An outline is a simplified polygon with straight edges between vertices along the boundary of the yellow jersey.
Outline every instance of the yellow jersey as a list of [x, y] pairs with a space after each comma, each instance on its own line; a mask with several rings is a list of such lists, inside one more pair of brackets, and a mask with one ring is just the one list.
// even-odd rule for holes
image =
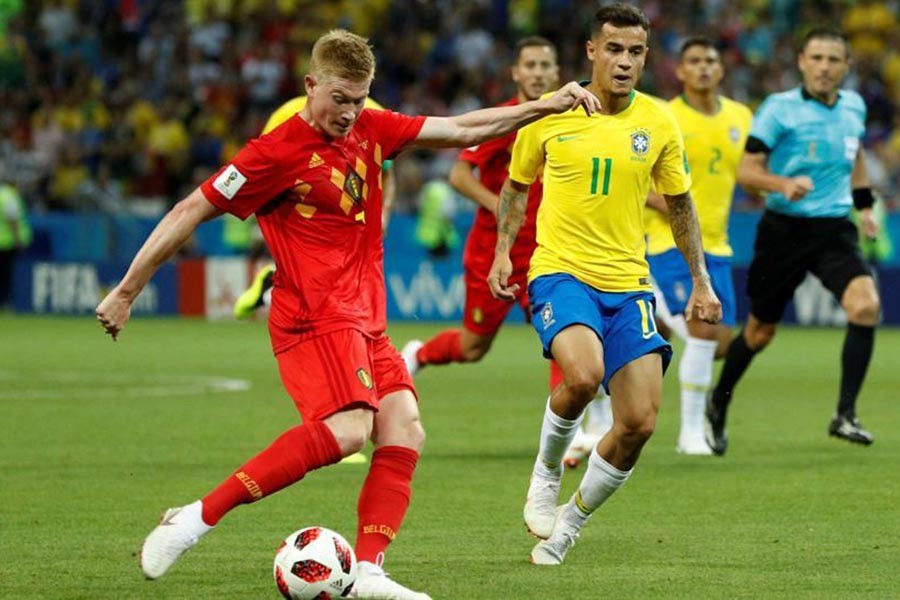
[[645, 201], [652, 182], [660, 193], [671, 195], [683, 194], [689, 190], [691, 183], [680, 130], [668, 109], [645, 94], [633, 92], [629, 105], [616, 115], [595, 114], [589, 117], [581, 109], [543, 118], [519, 130], [513, 150], [509, 172], [510, 179], [530, 185], [537, 177], [543, 164], [543, 195], [537, 217], [537, 247], [530, 262], [529, 281], [546, 274], [566, 273], [603, 292], [623, 292], [649, 290], [649, 268], [645, 258], [644, 219]]
[[[668, 102], [682, 131], [692, 178], [691, 195], [696, 207], [705, 252], [717, 256], [730, 257], [732, 253], [728, 238], [728, 221], [736, 179], [738, 164], [743, 151], [752, 121], [752, 113], [746, 106], [724, 97], [719, 97], [719, 111], [714, 115], [707, 115], [690, 106], [682, 95]], [[648, 210], [646, 221], [647, 246], [649, 254], [656, 255], [676, 247], [667, 216], [655, 210]]]
[[[305, 106], [307, 98], [306, 96], [299, 96], [288, 101], [273, 112], [263, 129], [262, 135], [267, 134], [277, 127], [302, 110]], [[378, 110], [383, 110], [382, 106], [372, 99], [367, 97], [365, 101], [364, 108], [368, 108]]]

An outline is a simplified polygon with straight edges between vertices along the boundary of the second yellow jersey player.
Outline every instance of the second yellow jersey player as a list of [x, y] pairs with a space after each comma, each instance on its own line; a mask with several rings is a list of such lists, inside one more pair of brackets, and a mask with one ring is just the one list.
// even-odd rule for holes
[[[746, 106], [727, 98], [719, 97], [720, 109], [715, 115], [707, 115], [690, 106], [682, 95], [668, 102], [682, 132], [692, 178], [691, 194], [697, 208], [704, 250], [707, 254], [725, 257], [733, 256], [728, 236], [728, 221], [736, 180], [737, 168], [751, 124], [752, 114]], [[659, 254], [676, 247], [667, 218], [659, 212], [650, 210], [646, 215], [647, 252], [652, 255]]]

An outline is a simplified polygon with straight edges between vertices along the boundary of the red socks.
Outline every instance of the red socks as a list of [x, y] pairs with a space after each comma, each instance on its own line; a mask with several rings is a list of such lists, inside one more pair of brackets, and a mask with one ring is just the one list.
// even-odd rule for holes
[[440, 365], [455, 362], [466, 362], [461, 350], [461, 332], [457, 329], [451, 329], [440, 333], [429, 340], [417, 351], [416, 358], [420, 365]]
[[358, 526], [355, 552], [358, 560], [371, 562], [380, 565], [386, 548], [395, 537], [403, 521], [410, 502], [411, 489], [410, 485], [419, 455], [414, 449], [398, 446], [386, 446], [377, 449], [373, 454], [369, 473], [361, 490], [358, 503]]
[[549, 387], [551, 392], [561, 383], [565, 380], [561, 369], [556, 361], [551, 359], [550, 364]]
[[341, 461], [342, 455], [333, 434], [324, 422], [316, 421], [287, 430], [267, 448], [254, 457], [202, 499], [202, 519], [208, 525], [213, 526], [228, 512], [238, 505], [256, 501], [298, 481], [308, 472]]

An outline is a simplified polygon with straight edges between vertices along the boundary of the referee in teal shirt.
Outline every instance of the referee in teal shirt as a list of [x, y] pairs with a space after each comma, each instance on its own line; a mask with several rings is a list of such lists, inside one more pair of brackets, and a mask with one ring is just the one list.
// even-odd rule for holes
[[756, 113], [737, 176], [741, 186], [768, 192], [767, 206], [758, 228], [748, 280], [751, 311], [745, 327], [732, 341], [718, 382], [706, 410], [708, 441], [716, 454], [723, 455], [727, 447], [726, 414], [735, 386], [756, 354], [770, 343], [786, 306], [808, 272], [816, 276], [846, 310], [848, 325], [842, 352], [842, 370], [837, 408], [827, 430], [833, 436], [866, 446], [874, 442], [871, 434], [863, 428], [856, 416], [856, 401], [869, 365], [880, 308], [878, 289], [859, 248], [857, 230], [847, 216], [855, 205], [865, 234], [875, 237], [879, 228], [872, 214], [873, 201], [861, 142], [865, 132], [866, 106], [857, 92], [838, 89], [850, 66], [849, 44], [839, 31], [821, 27], [806, 34], [798, 59], [802, 87], [769, 96]]

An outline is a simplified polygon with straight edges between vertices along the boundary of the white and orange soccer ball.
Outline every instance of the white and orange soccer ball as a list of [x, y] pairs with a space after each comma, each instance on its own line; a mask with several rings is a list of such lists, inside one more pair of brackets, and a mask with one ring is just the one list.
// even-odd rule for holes
[[276, 584], [282, 595], [289, 600], [328, 600], [347, 597], [357, 577], [357, 562], [353, 549], [341, 535], [331, 530], [321, 527], [309, 527], [297, 531], [288, 536], [277, 551], [274, 561], [273, 573]]

